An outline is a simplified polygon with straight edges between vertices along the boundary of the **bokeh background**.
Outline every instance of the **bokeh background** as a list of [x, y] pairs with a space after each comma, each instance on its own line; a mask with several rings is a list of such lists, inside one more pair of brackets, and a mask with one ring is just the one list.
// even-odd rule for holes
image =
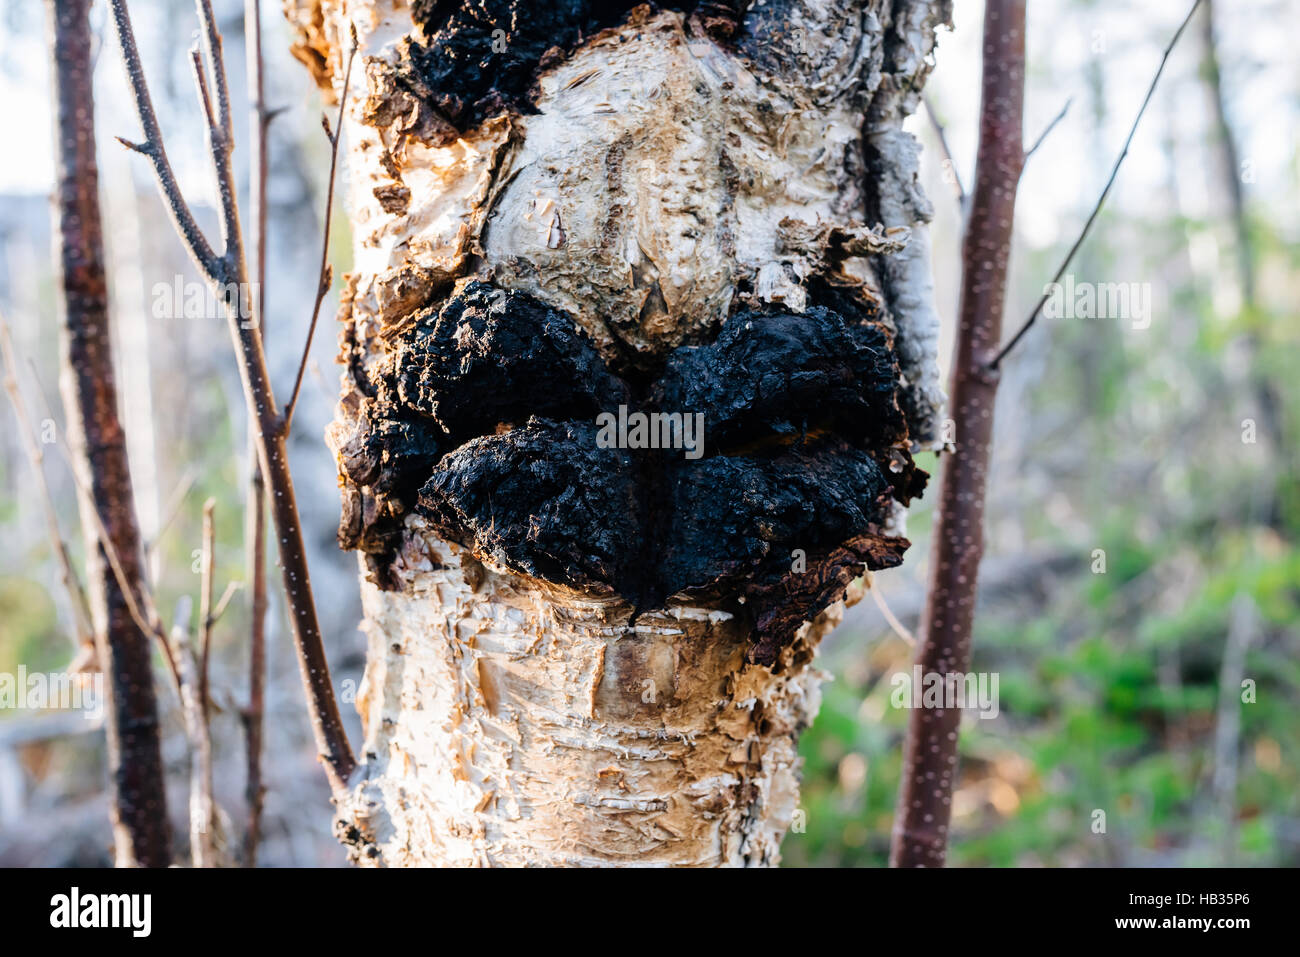
[[[1042, 319], [1003, 367], [973, 669], [999, 675], [999, 716], [964, 721], [950, 860], [959, 866], [1294, 865], [1300, 862], [1300, 476], [1297, 469], [1300, 411], [1294, 368], [1300, 357], [1300, 62], [1294, 54], [1300, 7], [1290, 0], [1218, 0], [1211, 42], [1203, 6], [1173, 55], [1107, 206], [1070, 271], [1077, 283], [1149, 283], [1153, 309], [1146, 329], [1124, 319]], [[140, 519], [163, 612], [197, 590], [201, 505], [217, 499], [217, 584], [243, 579], [244, 412], [224, 319], [154, 318], [155, 285], [198, 281], [173, 235], [145, 165], [111, 140], [137, 134], [102, 3], [97, 5], [96, 117], [121, 389]], [[1188, 8], [1176, 0], [1035, 0], [1029, 12], [1026, 142], [1031, 142], [1069, 100], [1070, 109], [1030, 160], [1021, 184], [1007, 328], [1030, 311], [1099, 195], [1167, 41]], [[823, 646], [824, 707], [800, 746], [806, 763], [800, 822], [783, 847], [787, 866], [885, 864], [907, 712], [890, 706], [891, 676], [908, 668], [924, 592], [931, 502], [912, 509], [906, 566], [877, 577], [877, 593], [901, 628], [868, 596]], [[0, 0], [0, 114], [9, 143], [0, 153], [0, 304], [26, 362], [22, 389], [42, 420], [44, 391], [61, 430], [49, 212], [53, 167], [45, 3]], [[277, 2], [263, 3], [268, 102], [286, 108], [272, 126], [266, 344], [275, 381], [289, 389], [312, 306], [328, 158], [317, 92], [289, 52]], [[102, 732], [81, 718], [0, 710], [0, 865], [110, 864]], [[0, 415], [0, 672], [61, 670], [73, 654], [71, 617], [10, 408]], [[360, 730], [349, 702], [364, 663], [354, 560], [333, 543], [338, 506], [333, 462], [321, 439], [337, 386], [332, 328], [321, 323], [290, 448], [326, 642], [354, 741]], [[272, 575], [263, 865], [341, 865], [323, 776], [315, 765], [298, 679]], [[948, 166], [924, 113], [910, 124], [925, 146], [922, 175], [935, 209], [933, 266], [947, 352], [959, 278], [960, 225], [951, 172], [969, 184], [975, 151], [982, 4], [965, 0], [941, 42], [927, 95], [953, 155]], [[195, 25], [189, 3], [133, 0], [137, 36], [174, 165], [203, 225], [217, 224], [186, 57]], [[241, 833], [244, 749], [237, 713], [246, 696], [246, 596], [238, 595], [218, 628], [213, 667], [217, 797]], [[159, 682], [177, 838], [183, 842], [187, 756], [174, 696]], [[215, 0], [238, 116], [244, 115], [242, 2]], [[59, 455], [47, 454], [46, 469], [74, 556], [83, 554], [72, 482]], [[330, 245], [337, 275], [350, 260], [346, 217], [336, 214]], [[1253, 682], [1254, 702], [1241, 703], [1241, 681]], [[236, 150], [243, 184], [247, 151]]]

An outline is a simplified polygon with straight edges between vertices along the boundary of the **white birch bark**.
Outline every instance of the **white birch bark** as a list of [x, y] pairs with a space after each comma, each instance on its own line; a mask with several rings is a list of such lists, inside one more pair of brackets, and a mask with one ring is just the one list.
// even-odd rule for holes
[[[471, 274], [529, 294], [572, 315], [611, 359], [627, 348], [648, 357], [709, 336], [740, 301], [778, 303], [797, 313], [808, 305], [805, 280], [826, 264], [833, 229], [847, 257], [840, 267], [885, 312], [902, 365], [914, 448], [933, 444], [939, 392], [925, 222], [930, 212], [915, 182], [917, 147], [900, 123], [917, 101], [938, 27], [950, 14], [944, 0], [813, 0], [751, 4], [747, 24], [770, 41], [747, 57], [710, 38], [689, 15], [644, 6], [539, 71], [535, 113], [497, 115], [441, 147], [421, 141], [417, 111], [385, 82], [413, 20], [402, 0], [285, 0], [301, 56], [331, 90], [338, 87], [352, 25], [362, 49], [346, 112], [348, 205], [356, 249], [340, 319], [366, 355], [378, 351], [377, 332], [423, 302], [434, 282]], [[774, 865], [798, 804], [798, 734], [816, 715], [820, 674], [813, 665], [816, 644], [843, 613], [837, 602], [804, 627], [773, 668], [745, 663], [749, 634], [737, 618], [716, 608], [677, 603], [638, 616], [621, 599], [588, 595], [488, 566], [409, 516], [387, 591], [362, 578], [369, 663], [357, 704], [366, 730], [363, 763], [341, 828], [358, 861], [383, 865]], [[355, 432], [358, 398], [347, 373], [330, 441], [338, 451]]]

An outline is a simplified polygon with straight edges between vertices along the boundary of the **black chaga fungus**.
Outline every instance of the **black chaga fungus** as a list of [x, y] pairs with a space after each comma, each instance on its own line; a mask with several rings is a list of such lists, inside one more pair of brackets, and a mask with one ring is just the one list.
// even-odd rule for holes
[[405, 412], [397, 412], [395, 417], [381, 419], [366, 430], [363, 439], [341, 451], [341, 466], [346, 477], [357, 486], [372, 486], [376, 494], [400, 497], [407, 507], [415, 502], [412, 493], [425, 480], [444, 450], [441, 433], [433, 426]]
[[775, 578], [757, 577], [741, 586], [755, 623], [747, 658], [754, 663], [771, 666], [776, 662], [782, 649], [793, 641], [800, 627], [835, 602], [843, 598], [849, 585], [866, 570], [878, 570], [899, 565], [910, 543], [906, 538], [884, 536], [872, 530], [825, 551], [817, 550], [808, 552], [805, 570]]
[[885, 332], [875, 323], [848, 324], [840, 315], [820, 306], [799, 314], [737, 313], [726, 320], [716, 341], [710, 345], [678, 348], [668, 359], [666, 369], [654, 392], [657, 406], [704, 413], [711, 445], [716, 449], [770, 437], [796, 437], [810, 430], [828, 429], [841, 436], [887, 447], [906, 437], [906, 425], [895, 398], [900, 372]]
[[444, 536], [511, 570], [569, 586], [612, 591], [623, 581], [630, 553], [639, 539], [636, 479], [631, 456], [624, 450], [597, 448], [594, 425], [533, 419], [524, 426], [504, 433], [477, 438], [444, 457], [420, 493], [418, 509]]
[[368, 558], [369, 576], [376, 582], [387, 583], [387, 558], [399, 544], [405, 514], [415, 503], [415, 492], [439, 459], [442, 448], [438, 436], [428, 425], [401, 411], [393, 411], [394, 418], [369, 421], [338, 451], [342, 479], [342, 508], [337, 537], [340, 548], [364, 552]]
[[435, 421], [451, 439], [451, 447], [496, 430], [498, 425], [525, 421], [533, 415], [561, 419], [592, 420], [601, 410], [628, 403], [627, 387], [607, 370], [590, 339], [567, 317], [527, 295], [474, 281], [464, 285], [438, 309], [427, 309], [417, 314], [393, 343], [392, 373], [401, 405]]
[[800, 626], [842, 596], [852, 580], [866, 571], [898, 565], [908, 541], [884, 536], [882, 529], [891, 506], [890, 485], [872, 457], [833, 438], [771, 458], [717, 457], [673, 469], [671, 524], [662, 548], [663, 593], [724, 597], [738, 593], [745, 597], [755, 624], [750, 660], [771, 665], [780, 649], [791, 641]]
[[[462, 133], [504, 110], [530, 111], [532, 107], [532, 89], [537, 71], [603, 29], [620, 25], [632, 10], [645, 4], [645, 0], [414, 0], [411, 13], [423, 36], [423, 42], [412, 41], [396, 84], [428, 104], [454, 129]], [[731, 36], [749, 0], [699, 1], [660, 3], [660, 7], [698, 14], [703, 28], [719, 39]]]
[[[741, 312], [727, 320], [715, 343], [676, 349], [657, 380], [629, 384], [611, 373], [571, 318], [530, 297], [475, 280], [461, 282], [445, 301], [419, 311], [383, 335], [388, 354], [374, 369], [372, 394], [358, 397], [354, 435], [338, 450], [345, 494], [339, 543], [366, 553], [372, 581], [392, 589], [392, 555], [402, 542], [405, 515], [415, 509], [442, 536], [499, 568], [597, 594], [619, 595], [638, 609], [656, 608], [675, 595], [731, 608], [753, 619], [752, 661], [771, 665], [802, 625], [842, 596], [855, 576], [899, 563], [908, 541], [884, 534], [893, 505], [919, 493], [926, 476], [910, 461], [905, 420], [898, 407], [899, 371], [887, 333], [871, 319], [851, 322], [821, 305], [800, 314]], [[606, 411], [628, 421], [641, 411], [704, 417], [703, 450], [661, 442], [602, 448], [597, 418]]]
[[888, 499], [889, 484], [869, 455], [832, 439], [816, 448], [795, 450], [771, 459], [720, 456], [676, 465], [668, 474], [672, 487], [671, 520], [661, 559], [661, 573], [669, 594], [735, 583], [759, 572], [786, 574], [797, 564], [791, 549], [827, 550], [883, 521], [879, 499]]

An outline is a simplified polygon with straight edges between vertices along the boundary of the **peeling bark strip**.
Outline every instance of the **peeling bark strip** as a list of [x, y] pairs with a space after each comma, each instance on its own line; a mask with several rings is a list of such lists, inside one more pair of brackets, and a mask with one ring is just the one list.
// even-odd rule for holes
[[57, 180], [55, 211], [61, 312], [62, 385], [70, 442], [88, 494], [80, 502], [87, 545], [88, 578], [98, 657], [108, 675], [110, 705], [106, 712], [108, 763], [113, 785], [112, 814], [117, 866], [167, 867], [171, 862], [157, 711], [152, 680], [149, 640], [134, 621], [97, 531], [102, 526], [111, 540], [127, 582], [141, 579], [141, 550], [124, 435], [118, 413], [109, 319], [94, 133], [89, 0], [49, 0], [55, 85]]
[[[361, 37], [367, 88], [354, 89], [346, 110], [356, 266], [342, 297], [344, 392], [329, 438], [339, 457], [343, 499], [340, 544], [362, 551], [369, 666], [358, 705], [367, 730], [366, 761], [343, 830], [359, 859], [385, 864], [774, 864], [797, 801], [797, 735], [816, 713], [819, 680], [810, 660], [856, 576], [901, 562], [903, 506], [925, 486], [910, 456], [936, 439], [935, 336], [924, 232], [930, 209], [915, 185], [917, 147], [900, 122], [916, 105], [947, 3], [918, 0], [780, 0], [654, 5], [566, 0], [556, 3], [289, 0], [302, 58], [333, 86], [353, 24]], [[601, 438], [601, 416], [704, 416], [700, 456], [629, 438], [622, 449]]]

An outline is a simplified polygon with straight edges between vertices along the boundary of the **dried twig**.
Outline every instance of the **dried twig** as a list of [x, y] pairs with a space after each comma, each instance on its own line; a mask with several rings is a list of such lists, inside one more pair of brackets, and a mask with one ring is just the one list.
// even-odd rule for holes
[[1213, 776], [1213, 791], [1222, 828], [1220, 866], [1233, 867], [1236, 858], [1238, 826], [1237, 815], [1238, 752], [1240, 747], [1241, 691], [1246, 655], [1259, 630], [1259, 616], [1256, 604], [1248, 593], [1240, 592], [1231, 603], [1230, 622], [1225, 642], [1219, 677], [1219, 697], [1215, 726]]
[[1151, 100], [1169, 57], [1202, 0], [1194, 0], [1191, 8], [1165, 48], [1160, 62], [1120, 153], [1113, 166], [1108, 179], [1081, 231], [1029, 316], [1008, 342], [997, 353], [988, 365], [991, 370], [997, 370], [1005, 357], [1017, 344], [1034, 324], [1051, 295], [1051, 289], [1057, 285], [1082, 245], [1099, 214], [1115, 182], [1121, 166], [1127, 154], [1140, 122]]
[[213, 791], [211, 738], [202, 686], [201, 669], [193, 648], [189, 632], [191, 599], [183, 595], [178, 604], [171, 637], [180, 667], [182, 712], [190, 754], [189, 828], [191, 859], [194, 868], [209, 868], [217, 865], [216, 836], [217, 817]]
[[86, 643], [93, 642], [94, 632], [89, 601], [82, 582], [73, 565], [69, 549], [62, 534], [52, 496], [44, 472], [44, 457], [25, 404], [18, 379], [18, 365], [14, 351], [9, 326], [0, 313], [0, 343], [5, 369], [5, 386], [13, 406], [25, 452], [34, 474], [51, 544], [59, 564], [61, 580], [68, 593], [76, 632], [74, 648], [78, 650]]
[[873, 573], [867, 572], [867, 586], [875, 604], [894, 633], [907, 644], [913, 646], [915, 645], [915, 638], [911, 631], [905, 627], [893, 612], [878, 588]]
[[333, 272], [328, 262], [329, 241], [334, 191], [335, 175], [345, 109], [353, 63], [359, 44], [355, 26], [351, 29], [351, 43], [345, 69], [342, 91], [340, 98], [337, 119], [332, 130], [327, 117], [322, 114], [322, 124], [331, 144], [331, 160], [326, 193], [326, 204], [323, 222], [323, 239], [316, 297], [303, 352], [297, 372], [294, 386], [283, 417], [283, 430], [286, 436], [291, 428], [292, 419], [299, 396], [322, 304], [332, 285]]
[[206, 726], [210, 710], [209, 672], [212, 629], [214, 620], [213, 611], [215, 548], [215, 525], [214, 521], [215, 499], [209, 498], [203, 507], [202, 532], [202, 542], [200, 556], [199, 664], [198, 684], [199, 698], [203, 711], [203, 721]]
[[213, 626], [219, 622], [233, 597], [242, 587], [242, 583], [235, 581], [227, 582], [227, 584], [210, 615], [210, 620]]
[[1022, 176], [1024, 167], [1030, 158], [1040, 147], [1047, 137], [1066, 116], [1072, 104], [1073, 97], [1067, 99], [1060, 111], [1045, 127], [1024, 155], [1022, 163]]
[[188, 228], [193, 220], [172, 177], [133, 36], [125, 0], [110, 0], [114, 23], [145, 142], [133, 147], [151, 158], [160, 190], [172, 211], [180, 237], [195, 262], [226, 307], [229, 328], [239, 360], [243, 388], [265, 480], [274, 493], [269, 496], [279, 547], [280, 562], [297, 655], [317, 747], [335, 796], [343, 797], [356, 762], [343, 728], [320, 635], [299, 515], [285, 445], [285, 431], [268, 375], [260, 330], [246, 320], [253, 307], [237, 207], [231, 154], [233, 135], [221, 45], [209, 0], [195, 0], [201, 26], [200, 37], [207, 75], [198, 86], [209, 91], [212, 121], [205, 123], [208, 146], [216, 174], [221, 211], [223, 252], [217, 257], [197, 230]]
[[147, 564], [152, 564], [163, 535], [168, 529], [179, 513], [184, 500], [195, 482], [197, 474], [193, 468], [188, 466], [166, 501], [162, 511], [162, 519], [153, 540], [145, 540], [144, 551]]
[[967, 200], [967, 195], [964, 189], [954, 160], [946, 138], [945, 128], [940, 122], [927, 96], [922, 98], [927, 116], [936, 135], [942, 155], [946, 173], [950, 176], [960, 211], [964, 211]]
[[[142, 578], [138, 583], [139, 589], [138, 597], [135, 589], [128, 587], [129, 581], [122, 558], [114, 543], [110, 539], [104, 547], [105, 555], [117, 585], [123, 592], [123, 597], [133, 621], [141, 631], [155, 639], [159, 644], [173, 679], [174, 686], [179, 690], [175, 663], [151, 594]], [[55, 446], [59, 451], [80, 494], [87, 497], [91, 491], [77, 469], [71, 451], [61, 439], [56, 437]], [[34, 364], [31, 369], [45, 417], [53, 420], [53, 412]], [[101, 518], [93, 509], [91, 513], [97, 535], [104, 536], [107, 530]]]
[[[119, 588], [133, 622], [145, 635], [151, 637], [159, 644], [175, 686], [179, 691], [180, 683], [176, 662], [166, 636], [161, 627], [152, 596], [141, 579], [135, 583], [140, 591], [137, 595], [126, 569], [121, 553], [110, 539], [105, 539], [103, 550], [116, 583]], [[67, 448], [60, 445], [71, 475], [81, 494], [88, 495], [92, 492], [79, 474]], [[96, 510], [90, 510], [96, 529], [96, 535], [107, 537], [108, 529]]]

